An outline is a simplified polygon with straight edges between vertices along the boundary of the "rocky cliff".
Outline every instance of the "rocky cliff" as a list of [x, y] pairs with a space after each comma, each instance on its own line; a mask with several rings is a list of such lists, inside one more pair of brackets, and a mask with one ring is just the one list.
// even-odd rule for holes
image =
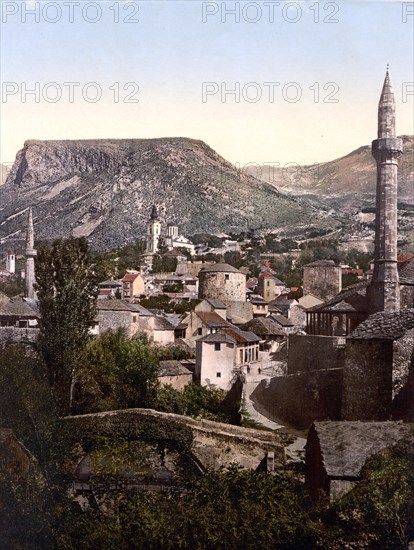
[[5, 183], [0, 189], [0, 243], [8, 244], [23, 237], [26, 221], [26, 210], [30, 205], [33, 209], [36, 237], [40, 239], [61, 238], [87, 236], [94, 248], [105, 249], [131, 242], [145, 234], [145, 225], [153, 203], [158, 204], [161, 221], [179, 224], [180, 231], [188, 235], [200, 232], [239, 231], [261, 227], [282, 227], [300, 232], [305, 226], [314, 225], [330, 228], [339, 224], [327, 211], [281, 193], [273, 186], [238, 170], [203, 142], [184, 138], [165, 138], [161, 139], [59, 141], [27, 141], [18, 153]]

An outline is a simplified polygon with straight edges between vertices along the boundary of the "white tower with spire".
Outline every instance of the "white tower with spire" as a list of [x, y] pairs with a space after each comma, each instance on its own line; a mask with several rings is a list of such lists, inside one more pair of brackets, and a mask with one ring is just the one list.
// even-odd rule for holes
[[27, 233], [25, 254], [26, 260], [25, 278], [26, 288], [25, 297], [30, 300], [35, 299], [35, 289], [34, 291], [35, 276], [34, 263], [37, 252], [34, 246], [34, 235], [33, 220], [32, 209], [29, 207]]
[[150, 219], [147, 223], [147, 225], [146, 254], [153, 255], [157, 253], [159, 249], [159, 242], [161, 231], [161, 224], [159, 220], [157, 209], [155, 205], [153, 205]]

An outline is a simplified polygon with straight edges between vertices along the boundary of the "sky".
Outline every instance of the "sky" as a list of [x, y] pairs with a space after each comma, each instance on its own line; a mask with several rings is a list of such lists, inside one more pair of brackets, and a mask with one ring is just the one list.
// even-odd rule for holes
[[1, 86], [0, 161], [10, 165], [27, 139], [149, 138], [179, 136], [203, 140], [225, 158], [238, 165], [270, 163], [283, 166], [287, 163], [311, 164], [336, 159], [376, 138], [377, 105], [388, 63], [397, 104], [397, 131], [398, 135], [414, 133], [414, 2], [373, 1], [341, 2], [235, 1], [202, 2], [197, 0], [97, 1], [80, 0], [34, 1], [1, 0]]

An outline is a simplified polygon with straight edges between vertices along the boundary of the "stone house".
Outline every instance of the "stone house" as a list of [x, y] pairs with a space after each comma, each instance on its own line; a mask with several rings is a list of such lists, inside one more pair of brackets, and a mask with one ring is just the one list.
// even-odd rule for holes
[[215, 311], [194, 311], [187, 314], [187, 315], [176, 328], [175, 332], [176, 338], [184, 338], [187, 342], [192, 342], [194, 346], [197, 339], [216, 332], [221, 328], [225, 327], [232, 326], [230, 323]]
[[91, 333], [95, 335], [102, 334], [109, 330], [123, 329], [128, 336], [131, 336], [139, 331], [138, 319], [138, 315], [133, 313], [126, 302], [116, 299], [99, 299], [96, 304], [96, 309], [95, 324], [91, 331]]
[[3, 294], [0, 297], [0, 342], [29, 343], [35, 342], [39, 333], [39, 324], [40, 316], [36, 304], [31, 301], [24, 300], [18, 297], [11, 299]]
[[30, 328], [38, 328], [40, 316], [36, 306], [33, 302], [29, 302], [18, 297], [11, 299], [4, 297], [0, 302], [0, 327], [10, 327], [27, 329]]
[[271, 317], [258, 317], [240, 327], [242, 330], [254, 333], [255, 334], [260, 337], [259, 347], [260, 351], [273, 353], [279, 350], [281, 346], [285, 344], [287, 340], [287, 337], [285, 332], [280, 325], [275, 322]]
[[313, 423], [308, 433], [305, 458], [305, 482], [312, 500], [317, 501], [324, 493], [333, 501], [352, 489], [361, 478], [361, 471], [368, 458], [386, 449], [394, 446], [398, 441], [414, 436], [414, 425], [400, 422], [323, 421]]
[[270, 319], [278, 326], [285, 335], [293, 334], [297, 332], [298, 330], [297, 324], [296, 326], [294, 322], [293, 322], [285, 317], [284, 315], [275, 313], [277, 314], [274, 314], [270, 315]]
[[194, 311], [197, 312], [214, 312], [221, 316], [226, 321], [227, 310], [227, 306], [222, 302], [220, 300], [207, 298], [203, 300], [195, 306]]
[[142, 276], [139, 272], [133, 271], [128, 271], [121, 280], [122, 284], [122, 299], [130, 300], [141, 295], [145, 293], [145, 284], [144, 280]]
[[225, 390], [229, 390], [238, 376], [242, 375], [244, 370], [248, 370], [256, 364], [260, 364], [259, 351], [259, 344], [260, 338], [251, 332], [243, 331], [233, 326], [224, 327], [203, 337], [199, 338], [196, 342], [196, 351], [195, 380], [204, 386], [211, 386], [220, 388]]
[[110, 296], [117, 297], [121, 298], [122, 288], [122, 284], [119, 280], [109, 279], [98, 284], [98, 296], [104, 296], [108, 297]]
[[185, 386], [193, 381], [193, 375], [191, 371], [184, 366], [180, 361], [172, 360], [159, 361], [158, 380], [162, 386], [170, 385], [176, 390], [181, 392], [184, 391]]
[[254, 317], [266, 317], [268, 314], [268, 303], [262, 296], [258, 295], [251, 295], [249, 299], [249, 301], [252, 305], [253, 318]]
[[95, 321], [95, 325], [91, 331], [92, 334], [101, 334], [109, 330], [124, 329], [128, 336], [132, 336], [139, 333], [143, 333], [147, 336], [148, 340], [162, 345], [166, 345], [174, 343], [174, 326], [167, 319], [152, 313], [139, 305], [116, 299], [109, 299], [107, 300], [98, 300]]

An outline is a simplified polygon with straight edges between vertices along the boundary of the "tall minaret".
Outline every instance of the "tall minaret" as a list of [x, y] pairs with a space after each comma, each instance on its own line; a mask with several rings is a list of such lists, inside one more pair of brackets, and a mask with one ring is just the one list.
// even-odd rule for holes
[[32, 209], [29, 207], [27, 233], [25, 254], [26, 260], [25, 279], [26, 287], [25, 298], [33, 300], [35, 297], [34, 285], [35, 279], [34, 262], [37, 252], [34, 247], [34, 233], [33, 222]]
[[159, 220], [158, 215], [157, 209], [155, 205], [153, 205], [150, 219], [147, 223], [147, 230], [146, 253], [152, 255], [158, 252], [159, 245], [159, 241], [161, 229], [161, 224]]
[[402, 152], [402, 140], [395, 137], [395, 101], [390, 79], [388, 66], [378, 108], [378, 138], [372, 142], [372, 152], [377, 164], [375, 245], [375, 261], [372, 281], [368, 290], [369, 306], [370, 313], [382, 311], [394, 312], [399, 311], [400, 303], [397, 263], [397, 193], [398, 159]]

